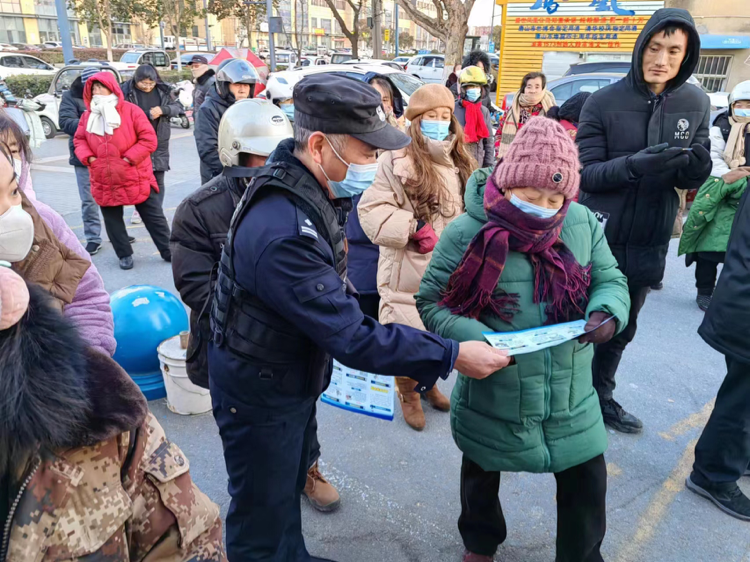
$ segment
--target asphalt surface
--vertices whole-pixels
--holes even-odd
[[[610,433],[609,451],[605,454],[609,471],[607,507],[608,530],[601,550],[608,562],[750,562],[750,524],[730,517],[683,487],[693,461],[693,447],[704,425],[725,372],[723,357],[705,344],[695,333],[703,316],[695,304],[694,273],[676,255],[677,244],[673,240],[663,290],[651,293],[640,316],[638,335],[626,351],[618,373],[617,399],[645,422],[645,431],[637,436]],[[318,411],[323,471],[343,495],[340,511],[330,514],[317,513],[303,500],[303,526],[310,553],[344,562],[396,562],[459,561],[463,550],[456,523],[460,511],[459,490],[460,453],[451,439],[448,414],[426,409],[427,427],[421,434],[410,429],[398,413],[393,423],[361,416],[320,403]],[[553,475],[503,474],[500,496],[508,525],[508,536],[494,560],[510,562],[545,562],[553,560],[556,529],[555,482]],[[169,435],[188,455],[194,480],[226,512],[229,501],[220,440],[211,414],[183,418],[170,412],[162,400],[150,404]],[[33,177],[38,197],[60,212],[79,237],[83,237],[75,176],[67,161],[67,137],[60,136],[37,149]],[[134,270],[120,271],[110,243],[93,259],[110,292],[131,284],[150,283],[175,292],[169,264],[162,261],[143,226],[129,229],[136,238]],[[170,222],[180,201],[199,186],[198,162],[192,132],[174,128],[171,148],[172,170],[166,174],[165,210]],[[439,385],[446,394],[452,390],[452,379]],[[750,477],[739,483],[750,495]]]

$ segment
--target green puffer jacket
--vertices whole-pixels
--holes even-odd
[[[690,210],[679,244],[678,255],[700,252],[726,252],[730,233],[739,202],[747,186],[748,178],[743,178],[731,184],[726,184],[722,178],[712,176],[700,187]]]
[[[607,436],[602,419],[598,398],[592,384],[593,344],[582,345],[574,340],[539,352],[516,355],[516,362],[483,380],[475,380],[459,375],[452,395],[451,420],[452,433],[459,449],[486,471],[559,472],[587,461],[605,451],[607,447]],[[444,231],[435,249],[416,298],[421,317],[427,329],[442,336],[460,341],[484,340],[482,333],[490,331],[515,331],[539,327],[546,321],[545,304],[533,304],[534,273],[531,263],[525,254],[510,251],[497,289],[519,294],[520,311],[509,324],[495,316],[486,314],[477,320],[452,314],[447,308],[438,305],[443,291],[471,241],[487,220],[483,207],[484,186],[491,169],[476,170],[468,182],[465,197],[466,213],[453,221]],[[617,328],[620,332],[627,324],[630,302],[625,276],[620,272],[597,220],[588,209],[576,203],[571,203],[560,236],[582,265],[592,264],[587,315],[595,311],[604,311],[617,317]]]

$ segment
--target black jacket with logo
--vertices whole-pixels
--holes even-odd
[[[583,107],[577,138],[582,169],[580,202],[596,213],[605,227],[606,237],[621,269],[626,275],[631,286],[648,286],[659,282],[663,277],[666,255],[679,202],[675,188],[686,189],[699,188],[711,172],[711,161],[701,170],[686,168],[635,178],[628,168],[627,158],[645,148],[667,142],[672,147],[688,147],[697,142],[710,149],[708,137],[710,105],[708,96],[697,87],[685,83],[697,66],[700,53],[700,40],[689,12],[681,9],[659,9],[650,19],[636,42],[631,70],[623,80],[595,92]],[[690,29],[687,55],[681,69],[662,94],[657,96],[650,91],[643,77],[642,66],[643,53],[651,37],[669,25],[680,23]]]
[[[79,75],[72,83],[69,89],[63,93],[58,112],[58,120],[60,128],[69,136],[69,151],[70,153],[69,164],[75,166],[84,167],[75,154],[75,149],[73,140],[81,117],[87,110],[83,97],[83,86]]]

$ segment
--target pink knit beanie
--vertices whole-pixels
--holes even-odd
[[[516,135],[506,154],[496,167],[492,176],[495,185],[501,189],[528,187],[545,188],[562,193],[566,199],[573,199],[578,192],[580,181],[579,164],[577,147],[570,136],[558,122],[545,117],[534,117],[529,120]]]

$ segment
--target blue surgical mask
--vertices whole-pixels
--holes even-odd
[[[750,118],[750,109],[746,109],[734,108],[732,111],[736,117],[745,118]]]
[[[511,194],[510,202],[519,209],[526,213],[539,218],[548,219],[556,215],[559,211],[559,209],[550,209],[536,205],[518,198],[515,194]]]
[[[450,133],[450,121],[428,120],[421,120],[421,133],[427,137],[437,141],[443,141]]]
[[[347,172],[343,181],[334,181],[329,178],[323,167],[319,164],[320,168],[327,180],[329,188],[335,198],[350,198],[360,194],[370,187],[374,181],[378,167],[377,163],[365,165],[347,163],[338,153],[327,138],[326,139],[334,153],[347,167]]]
[[[470,89],[466,90],[466,98],[471,102],[475,102],[480,99],[481,94],[481,90],[476,88],[472,88],[474,89]]]
[[[294,122],[294,104],[286,104],[280,106],[282,110],[286,115],[290,121],[290,122]]]

